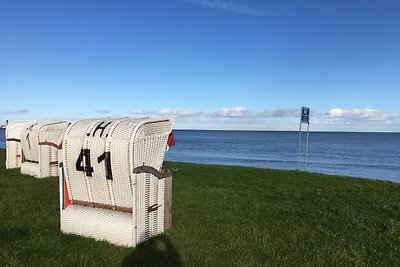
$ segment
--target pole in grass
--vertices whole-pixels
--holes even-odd
[[[301,110],[299,128],[299,134],[298,151],[297,166],[297,170],[299,170],[300,155],[301,149],[301,141],[302,125],[303,123],[307,123],[307,132],[306,145],[305,156],[304,167],[304,171],[306,170],[307,162],[308,147],[309,135],[309,122],[310,108],[308,107],[302,107]]]
[[[307,130],[306,145],[305,156],[304,167],[304,171],[306,171],[308,155],[308,151],[309,137],[309,127],[310,125],[308,121],[307,124]]]
[[[297,166],[297,170],[299,170],[300,152],[301,152],[301,134],[302,130],[301,129],[302,123],[300,119],[299,128],[299,133],[298,148]]]

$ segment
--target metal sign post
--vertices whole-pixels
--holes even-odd
[[[299,166],[301,150],[301,141],[302,125],[303,123],[307,123],[307,130],[306,147],[305,154],[304,167],[304,171],[306,170],[307,164],[308,149],[309,135],[309,124],[310,108],[308,107],[302,107],[301,110],[300,118],[299,131],[299,136],[298,153],[297,166],[297,170],[299,170]]]
[[[298,149],[297,165],[297,170],[299,170],[300,153],[301,149],[301,135],[302,131],[301,130],[302,123],[300,120],[299,129],[299,134]]]

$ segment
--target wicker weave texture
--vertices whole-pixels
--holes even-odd
[[[77,205],[70,205],[61,212],[61,226],[62,232],[67,233],[80,235],[94,238],[98,240],[105,240],[118,245],[133,247],[133,225],[131,221],[131,214],[124,212],[118,212],[110,210]]]
[[[60,148],[62,139],[65,131],[69,123],[66,121],[52,121],[50,122],[36,122],[25,128],[21,132],[21,142],[22,150],[24,151],[25,161],[21,166],[21,173],[31,175],[40,178],[58,175],[58,149]]]
[[[150,119],[119,118],[115,119],[106,118],[104,119],[82,120],[70,125],[64,136],[60,160],[63,166],[64,177],[60,176],[60,192],[62,192],[61,182],[65,179],[68,193],[73,207],[84,204],[89,206],[85,214],[93,212],[93,220],[101,220],[98,216],[97,207],[104,207],[115,209],[106,211],[119,222],[121,215],[129,214],[131,232],[124,235],[112,235],[107,232],[94,234],[89,230],[82,231],[81,227],[88,227],[86,222],[85,226],[81,226],[82,218],[69,219],[69,226],[65,229],[64,214],[68,208],[61,207],[61,230],[64,232],[93,237],[97,239],[107,240],[112,243],[133,246],[163,231],[164,201],[164,181],[151,173],[132,173],[136,167],[147,166],[161,172],[168,135],[171,133],[172,119]],[[78,212],[67,216],[85,216]],[[130,239],[130,244],[124,241],[127,235]],[[130,214],[118,210],[131,210]],[[64,196],[60,196],[61,201]],[[73,226],[70,222],[74,222]]]
[[[21,132],[24,128],[28,127],[36,121],[15,121],[17,122],[12,122],[7,126],[6,131],[6,169],[20,168],[23,161],[23,153],[21,145]]]

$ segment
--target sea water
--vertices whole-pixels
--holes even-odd
[[[174,133],[177,144],[166,153],[166,160],[186,162],[251,166],[265,168],[294,170],[298,167],[303,171],[305,166],[306,132],[303,132],[301,137],[300,158],[299,166],[297,162],[298,156],[299,132],[253,131],[216,131],[176,130]],[[310,132],[306,170],[312,172],[370,178],[400,182],[400,133],[374,133],[330,132]]]
[[[189,130],[175,130],[174,135],[177,144],[166,153],[166,160],[173,161],[213,164],[251,166],[265,168],[295,170],[298,166],[302,171],[305,166],[304,162],[306,146],[306,132],[302,133],[299,165],[297,164],[299,137],[298,132],[254,131],[211,131]],[[400,182],[400,133],[374,133],[330,132],[310,132],[309,136],[308,157],[306,171],[378,179]],[[4,129],[0,129],[0,148],[5,148],[5,138]]]

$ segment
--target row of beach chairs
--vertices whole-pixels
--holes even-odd
[[[162,170],[164,155],[169,145],[173,145],[171,119],[144,118],[106,118],[102,119],[88,119],[70,123],[66,121],[39,122],[35,121],[20,121],[10,123],[6,129],[6,169],[20,168],[21,173],[39,178],[59,176],[61,231],[107,241],[114,244],[133,247],[139,243],[165,231],[171,226],[172,184],[172,175]]]

